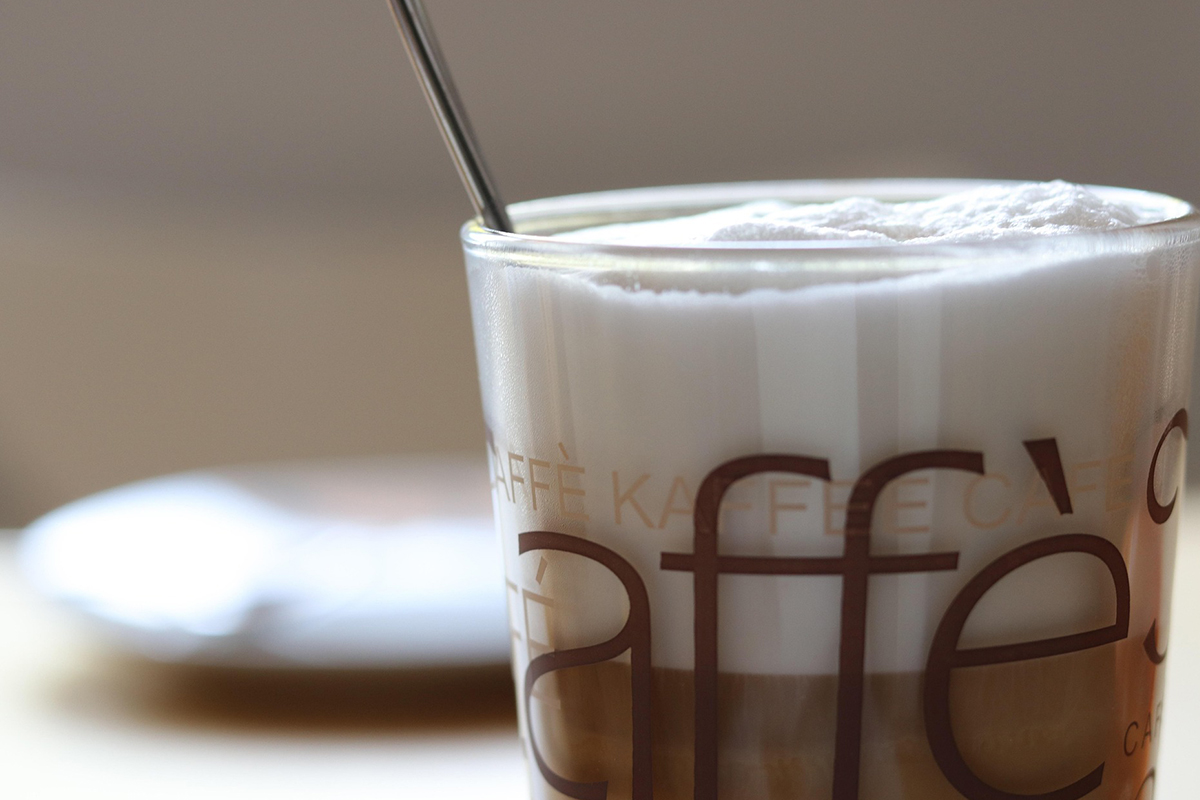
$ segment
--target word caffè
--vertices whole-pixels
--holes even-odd
[[[971,505],[982,490],[1015,487],[1013,477],[987,473],[982,452],[946,449],[905,453],[872,466],[851,483],[844,503],[843,550],[837,557],[723,555],[718,547],[724,499],[736,483],[755,476],[784,475],[791,481],[773,486],[799,487],[832,483],[828,460],[804,455],[762,454],[730,460],[707,473],[693,497],[671,487],[658,520],[636,490],[647,487],[652,476],[638,476],[623,487],[620,474],[613,472],[613,519],[618,525],[632,516],[645,527],[664,527],[679,504],[691,512],[693,552],[662,552],[660,569],[692,573],[694,585],[695,800],[715,800],[717,783],[718,575],[840,576],[842,596],[838,658],[833,796],[839,800],[857,799],[864,700],[868,589],[872,575],[957,571],[960,554],[953,551],[880,556],[871,553],[872,518],[885,491],[921,473],[952,471],[972,476],[964,501],[964,516],[977,527],[996,527],[997,520],[1030,513],[1032,492],[1019,492],[1012,503],[990,503],[992,517],[982,517]],[[937,764],[951,784],[968,800],[1009,800],[1015,796],[988,784],[971,770],[956,741],[950,711],[950,677],[956,669],[1048,658],[1106,646],[1130,637],[1130,579],[1123,553],[1108,539],[1086,532],[1053,535],[1023,544],[999,556],[968,580],[949,604],[937,625],[924,669],[921,701],[928,743]],[[1106,571],[1116,598],[1114,619],[1103,627],[1066,635],[988,647],[962,648],[959,641],[973,608],[1003,577],[1042,558],[1073,552],[1094,558]],[[628,618],[619,633],[607,641],[580,649],[551,651],[530,660],[523,679],[526,711],[537,679],[557,670],[599,663],[629,652],[633,732],[633,798],[651,798],[651,614],[646,586],[635,568],[617,553],[593,541],[555,531],[528,531],[518,535],[519,553],[553,550],[574,554],[602,565],[620,581],[629,600]],[[1187,437],[1187,410],[1179,410],[1162,431],[1145,476],[1128,475],[1132,458],[1117,461],[1125,467],[1112,470],[1111,460],[1065,465],[1055,438],[1022,442],[1048,503],[1060,516],[1073,513],[1072,488],[1094,491],[1111,511],[1115,487],[1133,488],[1128,499],[1141,502],[1154,525],[1164,525],[1175,511],[1177,496],[1160,499],[1160,457],[1172,431]],[[583,499],[586,492],[570,479],[585,474],[581,466],[551,462],[500,451],[493,445],[489,448],[498,496],[515,503],[523,484],[530,498],[557,501],[561,517],[587,520]],[[570,797],[603,798],[603,784],[576,783],[552,772],[531,741],[534,758],[546,782]],[[1104,763],[1072,783],[1045,794],[1020,796],[1042,800],[1077,800],[1101,786]],[[806,504],[781,501],[772,487],[769,500],[772,528],[780,512],[807,510]],[[1154,665],[1161,664],[1155,621],[1144,634],[1145,657]],[[1108,476],[1108,480],[1079,481],[1087,468]],[[827,492],[824,512],[828,531],[831,505]]]

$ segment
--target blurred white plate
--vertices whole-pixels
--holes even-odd
[[[21,569],[36,589],[99,622],[126,647],[156,660],[236,667],[377,668],[504,663],[510,655],[502,563],[492,524],[487,468],[483,462],[424,458],[290,464],[193,472],[131,484],[76,501],[37,520],[25,532],[20,550]]]

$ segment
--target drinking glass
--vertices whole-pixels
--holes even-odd
[[[1120,799],[1151,796],[1161,716],[1200,260],[1200,215],[1180,200],[1131,190],[1091,187],[1104,198],[1137,205],[1168,221],[1126,228],[951,244],[877,244],[863,241],[747,242],[660,246],[572,241],[553,234],[592,226],[674,217],[756,200],[823,202],[859,195],[894,202],[932,198],[978,185],[957,180],[758,183],[631,190],[534,201],[511,207],[518,233],[497,232],[469,222],[463,230],[497,527],[504,551],[521,733],[535,798],[933,800]]]

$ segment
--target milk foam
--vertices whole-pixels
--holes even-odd
[[[972,487],[972,475],[926,474],[879,507],[873,554],[957,551],[961,568],[953,572],[871,577],[867,670],[899,673],[921,669],[941,613],[970,576],[1014,546],[1054,533],[1090,532],[1116,543],[1133,566],[1134,626],[1165,619],[1176,516],[1147,552],[1136,500],[1164,417],[1187,403],[1186,355],[1197,289],[1194,270],[1178,266],[1197,257],[1194,246],[1155,253],[1069,249],[1044,256],[1008,254],[999,262],[867,280],[834,276],[816,285],[780,290],[776,274],[750,271],[748,291],[654,290],[654,263],[610,277],[603,269],[548,269],[496,263],[468,249],[468,266],[486,422],[491,434],[497,517],[511,581],[519,666],[543,649],[591,645],[621,630],[627,607],[621,587],[602,569],[569,555],[517,556],[520,531],[557,530],[601,543],[630,561],[645,581],[652,601],[654,665],[688,669],[693,659],[691,574],[660,570],[661,552],[692,552],[692,501],[707,472],[729,459],[759,453],[787,453],[828,459],[838,493],[823,495],[820,482],[769,485],[770,475],[745,495],[750,509],[724,514],[719,539],[722,554],[840,556],[844,540],[825,529],[846,501],[844,485],[881,460],[916,450],[955,448],[984,452],[989,479]],[[659,245],[784,238],[845,238],[884,242],[960,241],[1113,229],[1154,220],[1148,211],[1111,202],[1082,187],[1054,183],[978,189],[923,202],[886,204],[864,198],[804,207],[764,201],[680,219],[595,228],[562,235],[562,239]],[[721,577],[720,669],[765,674],[827,674],[836,671],[841,581],[831,576]],[[1111,623],[1111,584],[1085,559],[1062,568],[1050,559],[1007,577],[973,613],[962,644],[976,646],[1070,633]],[[1078,501],[1070,517],[1054,511],[1022,442],[1055,436]],[[1163,314],[1177,296],[1189,297],[1183,314]],[[772,491],[785,509],[782,516],[767,509]]]
[[[848,240],[882,244],[984,241],[1026,236],[1043,236],[1127,227],[1161,220],[1161,210],[1107,200],[1085,186],[1057,181],[1014,185],[987,185],[929,200],[891,203],[856,196],[830,203],[794,204],[773,200],[758,201],[686,217],[594,227],[558,234],[557,238],[573,241],[650,245],[692,245],[719,242]]]

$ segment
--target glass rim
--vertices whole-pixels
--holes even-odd
[[[758,181],[645,187],[559,196],[521,202],[508,206],[517,233],[485,228],[478,217],[469,220],[459,229],[464,250],[517,260],[563,257],[572,260],[591,255],[610,261],[636,260],[759,261],[787,258],[892,259],[896,260],[993,256],[1013,252],[1060,251],[1063,246],[1090,244],[1101,249],[1123,249],[1140,242],[1142,247],[1200,240],[1200,211],[1187,202],[1162,193],[1099,185],[1083,185],[1108,200],[1126,198],[1171,215],[1161,221],[1119,228],[1046,235],[1033,234],[967,242],[900,243],[841,240],[722,242],[678,245],[581,242],[554,238],[550,233],[610,223],[682,216],[760,199],[778,199],[794,202],[828,202],[850,196],[867,196],[890,202],[927,199],[986,185],[1019,185],[1026,181],[969,179],[880,179]]]

